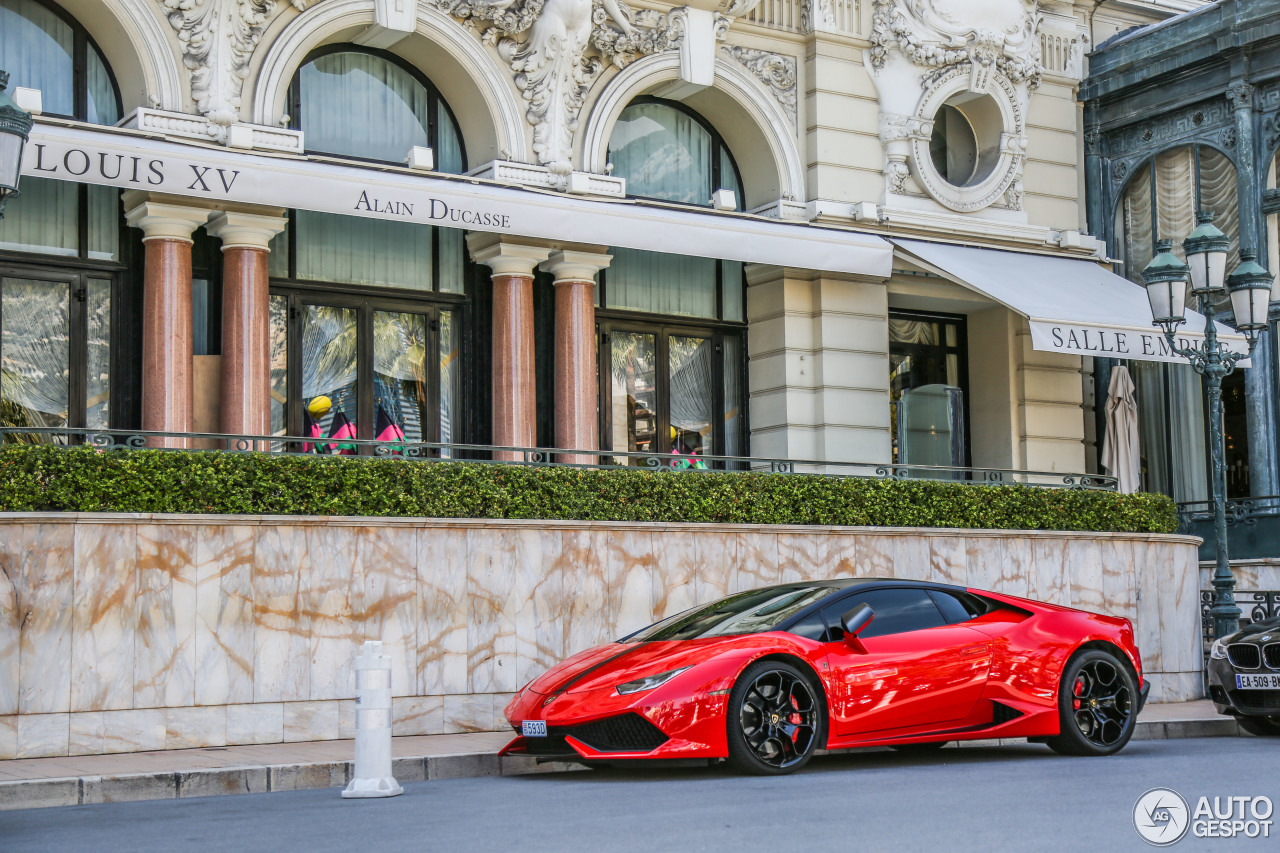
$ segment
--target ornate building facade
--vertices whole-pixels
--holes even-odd
[[[1122,274],[1138,282],[1156,239],[1174,239],[1177,246],[1189,232],[1198,210],[1209,210],[1232,241],[1228,270],[1250,249],[1274,275],[1280,268],[1277,218],[1280,208],[1277,174],[1280,137],[1280,10],[1272,3],[1224,0],[1155,27],[1119,35],[1100,45],[1090,58],[1090,75],[1083,85],[1089,224],[1107,242]],[[1237,502],[1241,524],[1231,530],[1232,557],[1274,557],[1280,554],[1277,519],[1277,405],[1276,326],[1273,322],[1246,370],[1237,370],[1224,385],[1224,425],[1229,499]],[[1206,407],[1199,379],[1187,365],[1130,365],[1137,381],[1145,487],[1168,493],[1202,515],[1209,499]],[[1107,370],[1110,362],[1099,362],[1099,374]]]
[[[22,191],[0,223],[0,351],[5,426],[250,434],[379,436],[392,424],[410,440],[529,447],[1083,472],[1094,468],[1092,357],[1116,351],[1165,362],[1141,294],[1099,265],[1108,255],[1086,223],[1083,116],[1076,98],[1086,54],[1097,40],[1199,4],[969,0],[696,0],[688,5],[604,0],[0,0],[0,61],[17,100],[39,113],[25,157]]]

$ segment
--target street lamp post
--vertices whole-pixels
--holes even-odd
[[[4,208],[9,198],[19,194],[18,187],[23,150],[33,124],[32,115],[18,107],[14,101],[5,94],[9,79],[8,72],[0,71],[0,219],[2,219]]]
[[[1142,270],[1155,324],[1161,328],[1175,353],[1187,358],[1194,370],[1205,378],[1210,406],[1210,441],[1216,565],[1212,580],[1214,592],[1211,610],[1217,639],[1238,631],[1241,612],[1234,599],[1235,580],[1229,562],[1226,523],[1226,481],[1221,392],[1222,379],[1232,373],[1238,361],[1252,353],[1261,334],[1266,328],[1272,278],[1255,260],[1256,254],[1250,249],[1240,250],[1241,264],[1231,276],[1225,276],[1226,258],[1231,240],[1212,224],[1213,214],[1201,211],[1196,228],[1183,243],[1187,264],[1172,255],[1172,241],[1163,240],[1156,243],[1156,257]],[[1217,335],[1214,302],[1229,291],[1236,324],[1248,341],[1248,354],[1228,351]],[[1205,319],[1204,342],[1197,346],[1182,346],[1175,340],[1176,329],[1184,323],[1188,277]]]

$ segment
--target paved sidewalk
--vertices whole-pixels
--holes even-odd
[[[140,800],[181,798],[346,786],[351,776],[354,741],[341,740],[100,755],[0,760],[0,810]],[[393,738],[393,774],[401,782],[570,770],[574,766],[555,763],[537,765],[531,757],[517,756],[498,757],[497,753],[513,736],[506,732],[476,733]],[[1139,719],[1134,739],[1155,739],[1242,735],[1234,719],[1217,715],[1208,699],[1193,702],[1147,706]],[[960,742],[957,746],[990,746],[998,740]]]

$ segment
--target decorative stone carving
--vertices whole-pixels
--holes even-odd
[[[874,0],[870,48],[865,57],[880,98],[880,139],[884,152],[885,206],[904,206],[923,210],[931,206],[919,193],[922,188],[934,202],[956,212],[973,212],[1001,203],[1009,211],[1021,211],[1021,177],[1026,155],[1025,121],[1030,90],[1038,86],[1042,74],[1038,0]],[[971,178],[959,185],[940,175],[929,150],[935,115],[955,98],[979,138],[979,150],[986,152]]]
[[[786,111],[793,125],[797,125],[797,64],[795,59],[756,49],[735,45],[721,46],[721,52],[739,62],[764,84]]]
[[[1232,103],[1235,109],[1251,109],[1253,105],[1254,86],[1244,81],[1235,81],[1228,88],[1226,92],[1226,96]]]
[[[884,69],[892,51],[898,50],[917,66],[939,68],[969,62],[971,75],[970,89],[984,92],[991,71],[998,71],[1015,83],[1027,82],[1037,86],[1042,72],[1037,31],[1040,21],[1037,0],[874,0],[870,55],[872,67],[878,71]]]
[[[533,129],[535,153],[538,163],[548,167],[562,190],[572,170],[571,157],[579,115],[588,89],[607,61],[620,69],[639,56],[676,49],[685,34],[687,17],[684,6],[663,14],[654,10],[633,11],[619,0],[436,0],[437,7],[466,22],[483,21],[489,25],[478,28],[482,42],[495,46],[500,56],[511,65],[516,83],[528,105],[526,117]],[[722,39],[729,26],[729,16],[717,16],[715,34]],[[748,11],[754,4],[747,0],[730,6],[736,15]]]
[[[226,142],[226,128],[238,121],[243,83],[248,73],[250,60],[265,28],[278,8],[277,0],[158,0],[182,46],[184,66],[191,72],[191,94],[197,109],[209,122],[218,141]],[[301,11],[306,8],[307,0],[292,0],[292,4]]]

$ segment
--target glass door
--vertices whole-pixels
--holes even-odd
[[[619,452],[668,453],[690,458],[670,462],[681,467],[705,467],[696,457],[739,454],[743,445],[740,431],[743,426],[739,354],[742,346],[738,336],[712,330],[662,326],[651,327],[621,321],[603,323],[600,354],[602,446]],[[628,464],[642,464],[642,460],[630,460]]]
[[[307,448],[328,453],[356,453],[354,445],[344,445],[341,439],[420,442],[456,442],[459,419],[460,374],[457,312],[443,308],[383,300],[280,293],[272,295],[272,426],[279,433],[322,439]]]
[[[17,268],[0,268],[0,426],[43,428],[108,428],[110,407],[110,372],[111,280],[78,273],[64,274]],[[65,441],[67,437],[30,435],[22,441]]]

